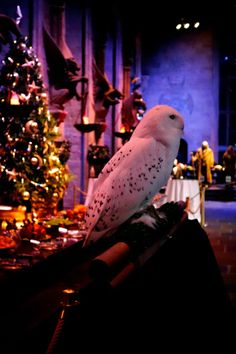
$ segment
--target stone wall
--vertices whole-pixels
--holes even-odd
[[[218,75],[217,56],[214,44],[214,39],[212,33],[207,31],[203,32],[197,32],[180,35],[160,46],[156,45],[156,51],[152,55],[144,64],[143,81],[143,96],[149,108],[157,104],[167,104],[176,108],[185,117],[185,127],[183,139],[187,140],[189,156],[190,158],[190,152],[196,150],[201,144],[203,140],[207,140],[214,151],[215,159],[217,158],[218,146]],[[155,42],[153,46],[155,49]]]

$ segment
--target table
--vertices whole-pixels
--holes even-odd
[[[197,219],[201,224],[201,204],[200,189],[198,180],[194,179],[174,179],[170,178],[167,184],[164,198],[161,199],[161,204],[172,201],[176,202],[181,201],[186,201],[186,198],[189,198],[190,202],[188,216],[190,220]]]

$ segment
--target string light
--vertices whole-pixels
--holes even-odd
[[[29,142],[27,150],[29,152],[31,152],[32,148],[32,142]]]

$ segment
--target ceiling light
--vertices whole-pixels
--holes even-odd
[[[176,25],[176,30],[184,29],[188,29],[192,28],[196,29],[200,26],[200,22],[198,21],[190,22],[186,19],[181,18],[180,22]]]
[[[190,23],[184,23],[184,25],[183,25],[185,29],[188,29],[190,27]]]

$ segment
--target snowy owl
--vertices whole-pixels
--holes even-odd
[[[184,126],[184,119],[174,108],[164,105],[157,105],[148,111],[144,116],[132,135],[131,139],[117,151],[110,161],[104,167],[99,176],[95,187],[95,191],[91,202],[88,206],[86,217],[87,235],[85,239],[84,246],[86,246],[102,237],[109,236],[122,224],[136,213],[151,203],[153,198],[167,182],[172,170],[174,161],[177,155]]]

